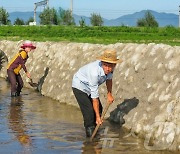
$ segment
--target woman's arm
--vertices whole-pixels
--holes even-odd
[[[23,69],[26,74],[27,77],[30,78],[31,78],[30,73],[28,72],[26,67],[25,64],[27,60],[27,58],[24,59],[22,56],[19,56],[20,60],[20,63]]]

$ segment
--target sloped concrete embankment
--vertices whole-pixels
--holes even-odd
[[[119,57],[123,59],[123,63],[117,65],[114,75],[113,82],[114,82],[113,89],[113,93],[116,101],[111,106],[108,114],[120,103],[125,99],[135,97],[140,100],[137,107],[131,111],[125,117],[126,123],[123,125],[130,130],[132,134],[137,134],[145,138],[144,144],[147,149],[154,150],[162,150],[166,149],[175,150],[180,150],[180,47],[173,47],[168,45],[158,44],[125,44],[119,43],[111,45],[89,44],[84,43],[42,42],[35,42],[38,48],[33,52],[29,54],[29,59],[27,63],[27,67],[34,81],[37,82],[41,79],[44,80],[41,91],[43,95],[48,96],[61,102],[65,102],[77,106],[76,102],[71,89],[72,76],[81,66],[91,61],[95,60],[98,55],[104,50],[108,48],[112,48],[117,50]],[[22,42],[0,41],[0,49],[5,52],[9,60],[17,52]],[[101,98],[102,102],[106,103],[105,95],[106,93],[106,89],[104,85],[100,87]],[[2,69],[0,76],[2,77],[6,77],[6,70]],[[23,72],[23,80],[27,80]],[[25,81],[25,86],[30,87]],[[45,73],[48,67],[48,72]]]

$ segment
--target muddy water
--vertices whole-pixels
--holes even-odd
[[[85,134],[82,121],[82,117],[79,108],[63,104],[48,98],[40,95],[39,93],[32,89],[28,89],[24,88],[21,97],[14,99],[10,98],[10,88],[8,84],[5,80],[0,78],[0,153],[13,153],[17,154],[22,153],[87,153],[124,153],[128,154],[133,153],[169,153],[171,152],[159,151],[149,151],[144,148],[143,141],[139,139],[133,134],[129,133],[122,129],[105,121],[101,129],[99,137],[94,142],[90,142],[85,138]]]

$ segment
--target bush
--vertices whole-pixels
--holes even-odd
[[[2,50],[0,50],[0,70],[1,70],[4,62],[7,61],[7,57],[6,56]]]

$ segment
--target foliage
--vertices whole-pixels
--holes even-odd
[[[137,24],[138,27],[158,27],[158,23],[155,19],[155,18],[151,13],[150,11],[146,11],[145,16],[144,18],[138,19]]]
[[[138,19],[137,24],[138,27],[146,27],[146,22],[145,18],[141,18],[143,19]]]
[[[16,19],[14,22],[14,25],[25,25],[25,23],[23,19],[17,18]]]
[[[72,11],[70,10],[64,10],[61,8],[60,7],[58,13],[59,17],[58,15],[59,20],[59,24],[64,25],[75,25],[75,23],[74,19],[72,15]]]
[[[32,17],[31,17],[27,20],[26,25],[29,25],[30,22],[34,22],[34,18]]]
[[[81,17],[81,20],[79,22],[80,27],[85,27],[86,26],[85,19]]]
[[[7,58],[2,50],[0,50],[0,70],[2,69],[2,65],[6,60],[7,62]]]
[[[2,6],[0,9],[0,25],[9,25],[10,24],[10,20],[8,19],[9,15],[7,11],[6,13],[6,11]]]
[[[40,24],[45,25],[57,25],[58,23],[57,17],[57,13],[55,9],[53,8],[51,8],[47,7],[42,13],[41,12],[39,16],[40,20]]]
[[[92,15],[91,13],[90,22],[91,20],[91,25],[94,26],[102,26],[103,24],[103,20],[100,14],[99,15],[94,13]]]
[[[123,43],[161,43],[173,45],[180,45],[180,28],[168,27],[161,28],[155,27],[129,27],[125,26],[111,27],[101,26],[91,27],[87,26],[83,27],[77,26],[54,26],[48,25],[50,26],[0,26],[0,39],[15,40],[20,40],[45,41],[67,41],[76,42],[91,43],[108,44],[112,44],[120,42]]]

